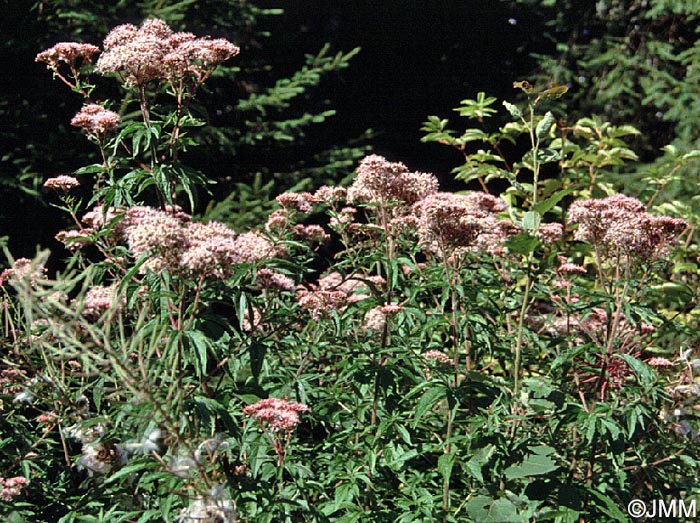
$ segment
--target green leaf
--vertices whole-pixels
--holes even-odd
[[[539,227],[541,220],[541,215],[536,211],[530,210],[524,215],[522,223],[522,227],[527,231],[536,231]]]
[[[644,387],[649,387],[655,383],[655,374],[647,364],[629,354],[618,354],[613,356],[625,361],[634,372],[640,384]]]
[[[579,189],[579,186],[571,186],[554,194],[545,200],[541,201],[533,207],[533,211],[534,210],[542,215],[548,212],[561,201],[561,199]]]
[[[522,113],[520,109],[514,104],[508,102],[504,100],[503,104],[508,111],[514,118],[518,119],[522,118]]]
[[[558,85],[551,88],[545,90],[539,93],[538,99],[557,99],[561,97],[568,92],[568,85]]]
[[[543,446],[531,447],[529,449],[532,453],[525,458],[521,463],[512,465],[505,470],[504,474],[509,479],[515,479],[546,474],[558,468],[555,462],[548,455],[555,451],[551,447]]]
[[[438,464],[437,469],[440,474],[446,479],[450,478],[456,457],[454,453],[447,453],[441,455],[438,459]]]
[[[618,504],[609,497],[593,488],[587,488],[586,491],[601,503],[596,505],[600,510],[615,521],[622,523],[627,523],[629,519],[627,514],[623,513]]]
[[[483,482],[482,468],[489,460],[495,451],[495,445],[489,445],[476,450],[473,455],[465,464],[467,470],[478,482]]]
[[[413,428],[415,428],[426,412],[430,409],[434,409],[439,401],[446,396],[446,389],[443,383],[434,382],[429,384],[427,389],[416,405],[414,411],[414,415]]]
[[[518,514],[517,508],[510,500],[503,498],[495,500],[489,496],[482,495],[478,495],[467,502],[464,507],[465,510],[472,520],[481,523],[505,523],[526,522],[528,517]]]
[[[510,251],[516,254],[527,255],[534,251],[540,243],[540,239],[527,233],[522,233],[510,237],[506,240],[505,245]]]
[[[260,380],[259,379],[267,349],[265,345],[258,343],[254,343],[249,347],[249,351],[250,363],[251,371],[256,381]]]
[[[539,122],[536,127],[536,136],[538,140],[544,138],[549,132],[552,126],[556,123],[556,119],[551,111],[548,111],[544,116]]]
[[[115,482],[120,479],[131,474],[145,470],[151,467],[151,464],[147,461],[143,461],[134,464],[123,467],[107,478],[104,482],[104,484],[109,484]]]
[[[196,355],[196,363],[195,367],[198,375],[203,376],[207,373],[208,351],[208,340],[202,331],[191,331],[186,333],[192,344],[195,349]]]

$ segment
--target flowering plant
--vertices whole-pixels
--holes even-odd
[[[98,173],[89,211],[75,195],[78,179],[67,175],[46,180],[76,225],[58,236],[73,254],[60,274],[48,276],[46,251],[31,259],[17,259],[0,275],[4,337],[0,346],[3,444],[0,453],[3,510],[17,521],[178,521],[182,523],[252,521],[506,521],[603,519],[626,522],[625,499],[698,494],[694,480],[700,457],[690,441],[697,439],[697,316],[666,292],[668,283],[695,285],[683,271],[683,253],[675,248],[690,235],[687,220],[661,215],[613,185],[608,167],[632,157],[621,138],[630,130],[588,133],[590,122],[579,122],[574,132],[539,107],[563,91],[532,93],[526,107],[505,104],[513,121],[493,133],[471,128],[458,138],[441,119],[430,118],[427,139],[450,144],[466,154],[457,176],[477,182],[478,191],[442,192],[435,176],[373,154],[360,161],[351,185],[279,194],[274,212],[254,230],[236,231],[220,221],[198,221],[178,204],[178,186],[186,193],[200,181],[183,170],[178,155],[186,143],[193,97],[218,63],[237,53],[232,43],[173,32],[159,20],[117,27],[108,36],[96,70],[119,77],[138,103],[140,121],[128,123],[101,104],[89,103],[73,120],[102,151],[103,163],[74,174]],[[97,51],[82,44],[61,44],[38,56],[65,82],[91,102],[95,89],[84,78]],[[496,100],[483,96],[464,102],[460,112],[484,126]],[[528,149],[520,159],[512,160],[508,142]],[[500,195],[489,190],[497,178],[510,184]],[[489,150],[470,151],[473,141],[485,142]],[[170,112],[161,102],[166,96],[176,100]]]

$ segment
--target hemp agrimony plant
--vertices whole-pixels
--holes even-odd
[[[204,123],[192,114],[191,103],[198,90],[220,64],[239,53],[238,47],[224,39],[198,38],[191,33],[175,32],[163,21],[149,18],[139,27],[127,24],[114,28],[105,39],[103,48],[93,70],[91,62],[100,49],[90,44],[60,43],[37,55],[36,61],[45,62],[54,75],[82,96],[86,104],[70,123],[85,130],[89,139],[97,144],[102,155],[102,163],[81,169],[77,174],[94,173],[98,176],[92,201],[116,205],[133,204],[135,197],[153,185],[160,205],[177,204],[177,189],[184,190],[193,206],[195,186],[205,183],[201,175],[180,162],[180,151],[193,144],[186,136],[187,129]],[[120,115],[93,101],[95,86],[88,83],[92,71],[105,75],[115,75],[127,93],[118,108],[122,113],[134,100],[138,105],[140,120],[132,120],[118,130]]]
[[[628,500],[696,496],[700,456],[696,449],[699,363],[691,314],[666,292],[678,274],[697,296],[697,283],[686,277],[684,252],[676,249],[693,225],[620,192],[614,180],[634,156],[624,139],[635,131],[589,118],[570,125],[546,109],[549,99],[565,94],[562,88],[537,92],[518,82],[529,98],[522,104],[504,104],[512,121],[494,128],[495,100],[482,93],[457,109],[475,125],[459,135],[447,128],[448,121],[430,117],[425,138],[458,148],[466,162],[454,172],[478,190],[441,192],[437,177],[375,154],[360,161],[351,184],[278,195],[273,212],[254,230],[237,231],[219,221],[198,222],[178,205],[178,198],[202,182],[181,164],[190,126],[198,125],[192,100],[218,63],[237,53],[234,44],[170,31],[164,23],[152,19],[141,26],[119,26],[108,35],[103,53],[83,44],[60,44],[38,56],[88,103],[73,120],[102,151],[102,163],[46,182],[76,226],[57,235],[72,255],[60,273],[48,275],[49,252],[13,261],[0,275],[0,399],[2,438],[0,449],[0,509],[13,521],[53,522],[174,521],[185,523],[374,521],[378,522],[625,521]],[[87,82],[94,61],[96,71],[119,78],[127,93],[119,104],[96,103],[97,87]],[[88,211],[76,195],[80,176],[97,173]]]

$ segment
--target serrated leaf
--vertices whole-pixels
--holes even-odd
[[[539,93],[538,99],[557,99],[561,97],[568,92],[569,88],[565,85],[556,85]]]
[[[535,231],[538,229],[541,222],[541,215],[536,211],[531,210],[526,212],[523,218],[522,225],[523,229],[527,231]]]
[[[650,387],[655,381],[655,377],[654,373],[648,365],[640,360],[629,354],[618,354],[614,356],[625,361],[629,367],[633,370],[640,384],[644,387]]]
[[[577,190],[580,187],[576,186],[571,186],[554,194],[545,200],[540,202],[533,207],[533,209],[542,215],[548,212],[561,201],[561,199]]]
[[[252,373],[257,383],[259,379],[267,349],[265,345],[257,343],[253,343],[249,348],[250,365]]]
[[[536,249],[540,242],[540,239],[527,233],[522,233],[510,237],[506,240],[505,245],[510,251],[516,254],[526,255],[531,253]]]
[[[455,453],[450,453],[441,455],[438,459],[438,464],[437,468],[439,473],[446,479],[450,477],[451,475],[455,460]]]
[[[132,465],[128,465],[120,469],[113,474],[108,477],[103,483],[107,484],[115,482],[123,477],[146,469],[152,465],[148,462],[140,462]]]
[[[483,482],[482,468],[488,461],[495,451],[495,445],[486,445],[488,446],[478,449],[473,455],[465,464],[468,472],[479,482]]]
[[[600,510],[617,522],[626,523],[629,521],[627,514],[623,513],[616,502],[609,497],[592,488],[588,488],[587,491],[595,498],[603,504],[596,504]]]

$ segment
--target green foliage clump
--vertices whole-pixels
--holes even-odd
[[[677,0],[637,0],[585,2],[573,1],[515,0],[530,13],[549,20],[546,37],[553,45],[551,52],[537,55],[539,65],[535,81],[543,88],[556,84],[570,87],[565,103],[567,112],[574,121],[592,116],[618,127],[630,124],[639,131],[634,138],[634,147],[640,154],[639,160],[614,173],[615,181],[627,191],[655,204],[664,212],[697,223],[700,216],[700,199],[696,196],[698,183],[697,154],[700,123],[695,108],[698,102],[698,63],[700,47],[697,29],[700,3]],[[687,242],[690,253],[696,252],[697,236]]]

